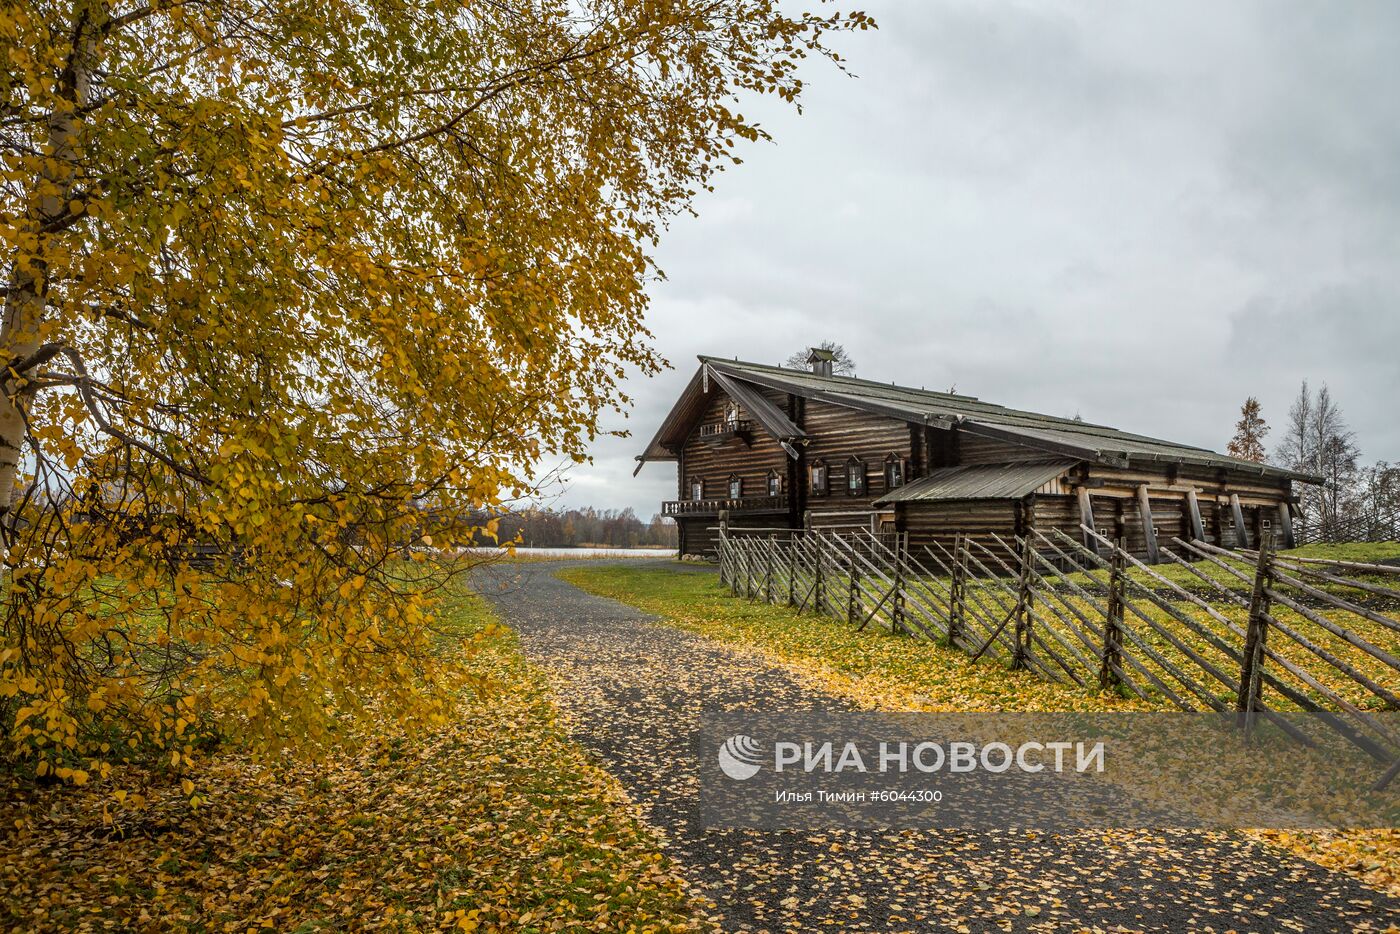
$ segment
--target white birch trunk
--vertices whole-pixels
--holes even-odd
[[[80,120],[74,111],[88,104],[92,66],[95,59],[103,5],[81,2],[76,5],[73,35],[77,37],[70,63],[68,80],[60,93],[65,106],[55,107],[48,120],[47,143],[53,157],[36,178],[26,220],[36,232],[53,219],[63,216],[72,191],[78,158],[76,146]],[[35,270],[13,268],[0,325],[0,350],[4,355],[4,364],[27,358],[37,350],[46,306],[43,262]],[[25,435],[22,382],[27,373],[6,373],[0,374],[0,517],[7,515],[18,484]]]

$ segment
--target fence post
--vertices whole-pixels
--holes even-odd
[[[953,557],[952,579],[950,587],[950,603],[948,627],[948,636],[950,645],[956,645],[956,641],[961,632],[964,615],[964,594],[966,571],[962,537],[961,533],[955,533]]]
[[[1241,680],[1237,701],[1237,726],[1244,726],[1246,740],[1253,732],[1256,711],[1261,707],[1263,656],[1267,634],[1267,616],[1271,608],[1271,601],[1266,589],[1270,585],[1273,536],[1271,530],[1263,530],[1260,540],[1241,667]]]
[[[859,575],[859,570],[852,560],[848,579],[847,614],[848,623],[854,625],[857,621],[857,599]]]
[[[733,565],[731,569],[730,583],[732,593],[736,596],[740,593],[739,575],[743,558],[742,546],[738,539],[731,539],[731,546],[733,553]]]
[[[739,596],[739,571],[743,556],[739,540],[730,538],[731,562],[729,582],[733,596]]]
[[[893,592],[891,616],[892,632],[899,634],[908,634],[905,625],[905,614],[904,547],[897,537],[895,553],[893,576]]]
[[[1117,686],[1122,682],[1118,672],[1122,665],[1121,645],[1124,608],[1125,540],[1120,537],[1115,543],[1111,560],[1107,614],[1105,621],[1099,680],[1101,690]]]
[[[789,536],[788,545],[788,590],[787,603],[790,607],[796,604],[797,544],[797,532],[793,531]]]
[[[824,559],[821,536],[820,531],[814,531],[814,558],[815,578],[813,596],[813,605],[815,610],[820,613],[824,611]]]
[[[743,579],[740,583],[736,581],[736,595],[747,596],[751,577],[751,557],[747,542],[741,535],[736,541],[740,546],[739,551],[742,565]]]
[[[719,525],[720,582],[722,586],[728,582],[727,578],[732,577],[732,569],[726,569],[726,556],[732,563],[732,554],[726,555],[727,550],[726,546],[729,542],[728,535],[728,510],[721,510],[718,517]]]
[[[748,543],[749,547],[749,559],[746,565],[745,586],[745,596],[751,601],[755,596],[757,575],[755,543],[762,540],[755,538],[751,538]]]
[[[1012,662],[1013,669],[1026,667],[1026,659],[1030,649],[1032,620],[1030,611],[1032,597],[1030,572],[1033,555],[1030,535],[1026,534],[1022,540],[1022,547],[1018,557],[1020,563],[1016,609],[1015,646]]]
[[[764,598],[766,603],[772,603],[773,593],[774,549],[774,538],[771,534],[765,552]]]

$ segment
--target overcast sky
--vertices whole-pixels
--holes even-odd
[[[847,346],[862,377],[964,392],[991,401],[1223,450],[1244,397],[1257,395],[1276,442],[1300,380],[1329,383],[1357,435],[1364,462],[1400,456],[1400,3],[1162,2],[1003,3],[923,1],[863,4],[881,30],[835,39],[856,78],[812,62],[802,115],[756,106],[777,142],[755,145],[697,206],[700,218],[674,223],[658,257],[669,279],[654,286],[650,326],[674,370],[627,386],[638,402],[624,426],[634,437],[599,441],[592,464],[572,469],[561,504],[635,508],[645,520],[676,493],[674,464],[650,464],[633,480],[634,459],[693,373],[698,352],[775,363],[810,343],[830,338]]]

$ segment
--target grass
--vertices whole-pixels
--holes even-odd
[[[557,575],[589,592],[620,600],[661,617],[667,624],[756,653],[784,666],[815,687],[876,710],[984,711],[1116,711],[1166,708],[1166,698],[1150,696],[1148,700],[1073,686],[1051,683],[1025,671],[1011,671],[1002,663],[984,659],[974,664],[963,651],[871,628],[859,633],[847,622],[813,614],[798,616],[792,609],[734,597],[720,586],[714,571],[651,567],[595,566],[562,569]],[[1332,869],[1352,874],[1372,885],[1400,895],[1400,831],[1389,829],[1338,831],[1250,831],[1251,835]]]
[[[1140,700],[1053,684],[1025,671],[1012,671],[991,659],[972,664],[964,653],[873,628],[858,632],[846,622],[812,614],[798,616],[793,610],[735,598],[719,586],[713,570],[680,568],[611,566],[565,568],[556,575],[592,593],[615,598],[665,618],[670,625],[754,650],[798,669],[804,676],[840,694],[867,701],[869,705],[949,711],[984,710],[1063,710],[1086,711],[1148,709]]]
[[[1400,560],[1400,542],[1384,542],[1380,543],[1350,543],[1310,545],[1284,552],[1284,556],[1289,556],[1349,561],[1363,563],[1377,563],[1390,560]]]
[[[567,737],[539,675],[525,663],[513,632],[496,625],[480,597],[457,590],[445,604],[440,622],[457,639],[443,650],[472,649],[460,662],[493,686],[486,695],[463,695],[451,723],[411,736],[386,725],[320,761],[255,763],[232,751],[214,757],[198,788],[206,803],[195,809],[175,779],[156,772],[136,777],[139,790],[118,801],[108,787],[42,787],[6,777],[0,817],[0,928],[32,930],[130,929],[281,930],[308,931],[365,927],[499,931],[609,930],[674,931],[698,929],[686,889],[648,830],[635,819],[619,786]]]
[[[1358,543],[1314,545],[1278,552],[1279,556],[1285,558],[1294,557],[1349,561],[1363,563],[1373,563],[1400,558],[1400,543]],[[1208,592],[1212,588],[1188,569],[1164,559],[1163,563],[1151,569],[1158,575],[1188,590],[1195,592]],[[1208,562],[1198,562],[1192,566],[1222,586],[1237,589],[1244,587],[1237,579]],[[1146,586],[1159,586],[1152,576],[1138,569],[1131,569],[1128,575]],[[1173,544],[1170,550],[1179,551]]]
[[[1166,562],[1151,569],[1128,567],[1125,652],[1152,669],[1171,691],[1199,707],[1205,703],[1202,694],[1227,707],[1234,704],[1240,666],[1237,655],[1246,627],[1255,567],[1248,560],[1227,559],[1240,577],[1211,562],[1201,561],[1186,567]],[[1265,668],[1310,702],[1336,710],[1338,699],[1363,710],[1382,711],[1388,702],[1375,688],[1396,692],[1397,671],[1375,654],[1318,624],[1305,614],[1276,601],[1270,612],[1273,618],[1333,658],[1326,660],[1282,630],[1270,634],[1269,651],[1307,673],[1321,688],[1270,659]],[[1036,632],[1085,682],[1097,679],[1100,628],[1107,609],[1107,570],[1047,576],[1053,587],[1036,584],[1033,604]],[[968,577],[970,614],[983,622],[970,628],[980,642],[1016,602],[1014,580]],[[1345,609],[1321,608],[1313,598],[1280,582],[1277,589],[1373,646],[1394,652],[1396,630]],[[1398,620],[1396,601],[1340,585],[1307,579],[1315,587]],[[1378,560],[1400,545],[1360,545],[1295,550],[1283,556],[1305,557],[1312,553],[1348,554],[1352,560]],[[1168,693],[1131,664],[1123,668],[1144,694],[1143,703],[1160,709],[1178,709]],[[1270,705],[1283,710],[1300,710],[1294,699],[1271,688]],[[951,584],[946,577],[921,578],[939,596],[947,593]],[[1215,609],[1214,615],[1155,578],[1164,578]],[[1168,672],[1174,666],[1196,681],[1195,689],[1184,686]],[[1062,680],[1065,672],[1042,650],[1037,650],[1051,671]],[[845,594],[845,577],[828,581],[828,592]],[[1396,590],[1400,580],[1392,576],[1379,581]],[[1341,666],[1374,683],[1368,687]],[[1215,671],[1207,672],[1197,659],[1204,659]],[[1075,614],[1090,620],[1091,626],[1082,626]],[[980,560],[994,567],[988,555]],[[877,594],[866,597],[872,606]]]

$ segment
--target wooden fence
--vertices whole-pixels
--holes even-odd
[[[1161,550],[1163,564],[1151,568],[1086,526],[1082,538],[1033,530],[1020,538],[958,536],[952,549],[936,544],[911,550],[904,535],[820,530],[720,530],[720,578],[735,594],[841,618],[860,631],[873,626],[901,635],[955,647],[975,661],[986,656],[1067,685],[1125,692],[1157,705],[1189,711],[1233,712],[1248,735],[1261,717],[1304,743],[1313,741],[1282,713],[1308,712],[1382,763],[1376,788],[1384,788],[1400,771],[1400,733],[1378,713],[1399,710],[1400,568],[1350,562],[1313,560],[1275,554],[1266,539],[1257,551],[1228,551],[1202,541],[1175,539]]]
[[[1400,541],[1400,509],[1393,509],[1355,515],[1330,522],[1317,521],[1305,516],[1296,523],[1296,537],[1299,544]]]

